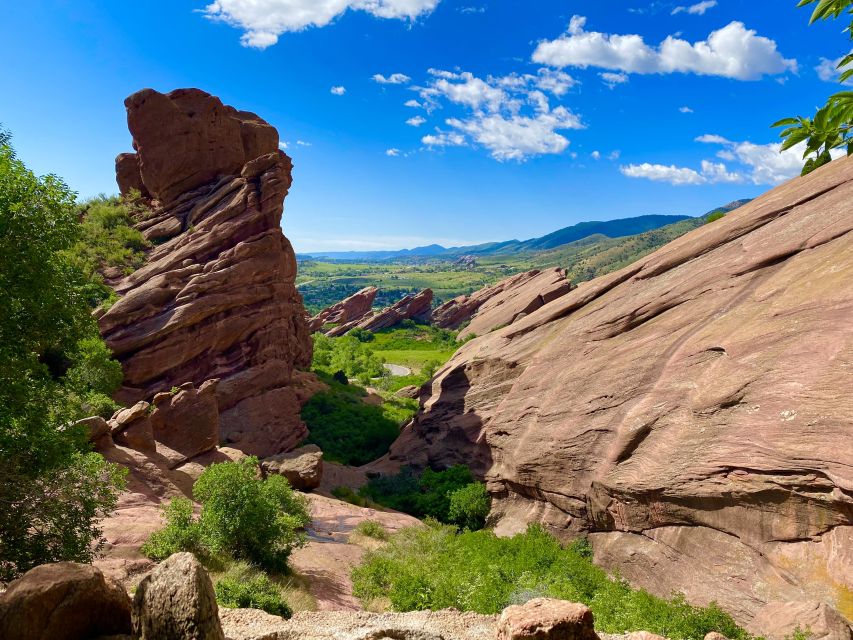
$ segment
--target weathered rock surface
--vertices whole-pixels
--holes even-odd
[[[716,222],[697,229],[626,268],[590,282],[506,327],[464,345],[432,381],[432,395],[392,449],[391,458],[399,463],[446,465],[466,463],[487,480],[500,532],[511,533],[536,520],[564,539],[590,531],[596,560],[638,585],[664,596],[677,589],[698,605],[716,600],[742,623],[749,623],[768,601],[818,600],[837,607],[849,620],[853,609],[853,395],[853,158],[839,160],[774,190]]]
[[[8,588],[0,597],[0,638],[7,640],[81,640],[95,637],[129,633],[131,629],[131,602],[125,590],[113,581],[105,578],[101,571],[90,565],[63,562],[38,566],[10,584]]]
[[[582,604],[547,598],[535,598],[522,605],[515,605],[505,608],[499,619],[496,636],[497,640],[599,640],[594,628],[593,615],[590,609]]]
[[[307,491],[319,487],[322,480],[323,470],[323,451],[316,445],[306,445],[290,452],[271,457],[261,461],[261,468],[264,474],[268,475],[275,474],[283,476],[287,479],[293,488],[302,491]]]
[[[370,331],[376,331],[396,326],[406,320],[413,320],[421,322],[427,322],[431,321],[433,293],[432,289],[426,289],[416,294],[409,294],[393,305],[373,314],[369,314],[359,321],[352,322],[341,325],[330,330],[327,335],[334,337],[346,334],[353,329],[358,328]]]
[[[147,236],[161,242],[150,251],[143,267],[114,284],[121,299],[99,318],[101,333],[123,367],[125,379],[117,399],[132,404],[191,381],[199,389],[207,380],[220,379],[215,393],[219,414],[220,438],[249,453],[268,456],[292,447],[307,435],[299,416],[299,399],[291,383],[295,368],[310,364],[311,344],[302,300],[295,287],[296,264],[294,250],[281,232],[282,202],[291,184],[291,159],[278,149],[278,132],[253,114],[234,110],[203,91],[185,88],[164,95],[148,88],[126,99],[128,122],[137,152],[117,158],[117,175],[122,192],[139,187],[152,198],[152,210],[135,225]]]
[[[225,640],[218,614],[218,608],[213,585],[207,573],[191,553],[178,553],[167,559],[139,584],[133,600],[133,634],[141,640]]]
[[[797,629],[807,633],[810,640],[853,640],[853,631],[847,622],[836,610],[821,602],[771,602],[760,610],[748,629],[770,640],[785,640],[792,637]]]
[[[154,410],[151,414],[152,433],[156,442],[179,454],[173,461],[174,467],[182,464],[188,460],[215,448],[219,441],[219,411],[216,395],[218,380],[207,380],[197,390],[192,382],[182,385],[176,393],[164,392],[155,395],[153,399]]]
[[[322,311],[311,319],[309,323],[309,329],[311,333],[319,331],[327,324],[341,325],[359,321],[370,312],[378,291],[377,287],[366,287],[340,302],[333,305]]]
[[[496,284],[482,289],[472,294],[457,297],[436,308],[433,313],[433,325],[448,329],[457,329],[466,322],[471,322],[459,335],[460,339],[473,335],[479,336],[501,327],[507,326],[545,305],[569,293],[572,289],[572,284],[566,277],[566,270],[558,268],[543,270],[534,270],[512,276]]]

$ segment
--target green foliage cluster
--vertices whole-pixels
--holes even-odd
[[[192,503],[186,498],[175,498],[163,509],[167,527],[154,533],[142,548],[143,553],[156,560],[161,560],[179,551],[190,551],[204,558],[223,556],[248,561],[270,571],[286,571],[288,558],[292,550],[304,544],[305,537],[301,530],[309,521],[305,498],[293,491],[285,478],[275,475],[261,480],[257,458],[249,457],[240,461],[210,465],[193,485],[193,496],[202,506],[200,516],[194,517]]]
[[[216,581],[215,588],[216,598],[219,605],[230,608],[250,608],[259,609],[271,614],[287,618],[291,618],[293,612],[282,596],[280,587],[273,582],[268,575],[254,568],[251,564],[244,562],[236,562],[229,566],[225,574]]]
[[[390,400],[381,406],[367,405],[359,393],[360,389],[336,384],[328,391],[317,394],[302,408],[301,417],[308,427],[310,434],[306,442],[320,446],[326,459],[354,466],[365,464],[384,455],[399,434],[401,423],[413,412],[413,408],[405,405],[405,399]]]
[[[708,224],[716,221],[725,217],[725,213],[721,211],[717,211],[710,214],[705,217],[705,223]]]
[[[846,147],[847,155],[853,155],[853,91],[842,91],[831,96],[823,107],[818,110],[813,118],[799,116],[780,120],[771,126],[784,128],[780,135],[783,140],[782,151],[786,150],[802,142],[806,143],[803,157],[806,161],[801,175],[805,175],[830,162],[832,150]],[[821,20],[837,19],[845,14],[853,18],[853,0],[800,0],[798,7],[815,6],[809,23]],[[839,82],[845,82],[853,76],[853,51],[838,62]],[[853,41],[853,19],[846,30]]]
[[[372,378],[382,377],[384,371],[381,360],[376,356],[371,348],[357,337],[348,335],[337,338],[331,338],[319,333],[314,335],[314,352],[312,365],[315,370],[332,374],[341,371],[349,378],[358,380],[364,384],[368,384]]]
[[[421,518],[431,518],[444,523],[454,524],[462,528],[478,529],[483,527],[490,508],[490,501],[484,485],[475,481],[469,468],[463,465],[457,465],[442,471],[435,471],[428,468],[419,474],[409,467],[405,467],[397,474],[372,478],[359,492],[360,496],[383,506]]]
[[[456,528],[433,523],[426,526],[407,529],[392,536],[388,544],[368,553],[363,564],[353,571],[354,594],[364,601],[387,597],[396,611],[436,610],[450,607],[487,614],[496,614],[508,605],[522,603],[534,597],[547,596],[588,604],[594,613],[597,630],[612,633],[646,630],[674,640],[701,640],[708,632],[717,631],[731,639],[745,639],[748,635],[715,605],[704,608],[691,607],[680,597],[665,600],[628,586],[624,581],[612,578],[590,561],[586,545],[575,544],[563,547],[539,526],[533,525],[526,532],[510,538],[499,538],[489,531],[457,533]]]
[[[121,370],[100,339],[86,294],[90,282],[69,257],[67,252],[80,237],[81,229],[75,211],[74,193],[56,176],[37,177],[16,157],[7,132],[0,130],[0,343],[0,503],[4,506],[0,523],[0,580],[8,580],[39,564],[62,560],[89,561],[102,545],[101,529],[96,524],[115,507],[117,495],[123,485],[123,473],[89,450],[85,428],[70,426],[74,421],[94,413],[110,413],[115,407],[109,397],[121,381]]]
[[[358,524],[354,529],[354,533],[377,540],[384,541],[388,540],[389,535],[386,529],[378,522],[371,520],[365,520]]]

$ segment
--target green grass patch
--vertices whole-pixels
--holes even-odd
[[[510,604],[520,604],[540,595],[588,604],[593,611],[597,630],[612,633],[646,630],[674,640],[702,640],[707,633],[716,631],[734,640],[743,640],[750,636],[715,604],[705,608],[691,607],[680,596],[667,600],[633,588],[623,581],[609,576],[591,562],[588,544],[581,542],[564,547],[538,525],[531,525],[526,532],[510,538],[499,538],[490,531],[456,533],[455,527],[434,524],[408,529],[392,536],[388,544],[367,554],[364,563],[353,571],[354,594],[367,603],[386,597],[395,611],[436,610],[452,607],[487,614],[497,614]]]
[[[284,598],[281,587],[273,582],[269,576],[244,562],[238,562],[232,564],[216,582],[215,587],[216,598],[219,605],[230,608],[248,608],[259,609],[271,614],[287,618],[292,616],[293,611]]]

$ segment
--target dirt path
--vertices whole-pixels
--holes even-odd
[[[382,365],[386,370],[390,372],[392,376],[397,377],[401,377],[408,376],[412,374],[412,370],[406,367],[400,365],[394,364],[386,364],[388,363]]]

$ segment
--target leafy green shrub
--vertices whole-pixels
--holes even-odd
[[[339,486],[334,488],[331,492],[334,497],[350,504],[363,507],[368,506],[368,500],[354,491],[349,487],[343,486]]]
[[[705,219],[705,223],[708,224],[720,219],[724,218],[726,214],[720,211],[709,214]]]
[[[216,598],[219,605],[230,608],[250,608],[259,609],[271,614],[287,618],[292,617],[292,610],[282,597],[281,589],[265,574],[256,570],[246,562],[238,562],[230,566],[225,574],[217,580],[215,587]]]
[[[461,528],[476,531],[484,527],[491,508],[491,502],[490,497],[483,483],[472,483],[450,493],[449,498],[448,518],[449,522],[455,524]]]
[[[499,538],[489,531],[457,533],[454,527],[432,523],[425,527],[406,529],[392,536],[386,546],[368,553],[363,564],[353,571],[354,594],[365,601],[387,596],[396,611],[454,608],[486,614],[499,613],[505,606],[541,595],[585,603],[594,611],[597,630],[612,633],[647,630],[675,640],[701,640],[709,631],[717,631],[730,638],[745,639],[748,635],[715,605],[705,608],[692,607],[679,598],[664,600],[612,578],[571,546],[564,548],[540,527],[533,525],[526,532],[510,538]]]
[[[326,459],[354,466],[363,465],[384,455],[400,433],[400,415],[392,412],[397,403],[387,407],[379,407],[366,404],[358,395],[333,389],[316,395],[302,408],[301,417],[308,427],[310,434],[306,442],[320,445]]]
[[[259,477],[257,458],[250,457],[237,462],[214,464],[203,472],[193,487],[194,498],[203,505],[198,520],[192,516],[192,506],[187,499],[178,498],[165,507],[166,528],[152,535],[143,550],[154,559],[165,557],[177,551],[191,551],[207,557],[223,554],[250,561],[261,567],[275,571],[286,571],[287,560],[292,550],[304,544],[305,535],[299,530],[309,522],[306,499],[292,490],[286,479],[275,474],[264,480]]]
[[[40,564],[65,560],[89,563],[102,545],[101,530],[97,525],[114,507],[126,473],[91,452],[84,429],[69,424],[92,413],[106,413],[114,406],[109,397],[121,381],[120,370],[100,339],[86,292],[93,283],[69,256],[69,250],[81,237],[81,226],[75,212],[75,195],[57,176],[36,177],[15,155],[8,133],[0,129],[0,320],[0,502],[3,513],[0,519],[0,580],[9,580]]]
[[[369,346],[356,337],[349,335],[336,338],[331,338],[319,333],[313,336],[314,341],[313,368],[331,374],[341,371],[349,378],[358,379],[366,384],[373,378],[382,377],[384,370],[381,360],[376,356]]]
[[[368,343],[374,341],[375,337],[373,332],[367,330],[359,327],[356,327],[347,334],[357,339],[363,343]]]
[[[358,524],[354,529],[354,533],[367,537],[382,541],[388,540],[389,536],[387,531],[379,522],[371,520],[365,520]]]
[[[451,497],[454,493],[476,483],[469,469],[463,465],[457,465],[443,471],[424,470],[419,476],[412,468],[404,467],[397,475],[386,475],[373,478],[359,491],[360,495],[384,506],[407,513],[419,518],[433,518],[441,522],[448,523],[454,522],[450,515]],[[476,500],[470,501],[481,489],[468,489],[469,493],[460,495],[457,499],[457,515],[460,520],[466,520],[467,516],[482,510],[482,504],[475,505]],[[463,507],[470,507],[472,511],[463,513]],[[476,524],[477,518],[473,518],[467,524]],[[487,509],[482,521],[488,513]]]

